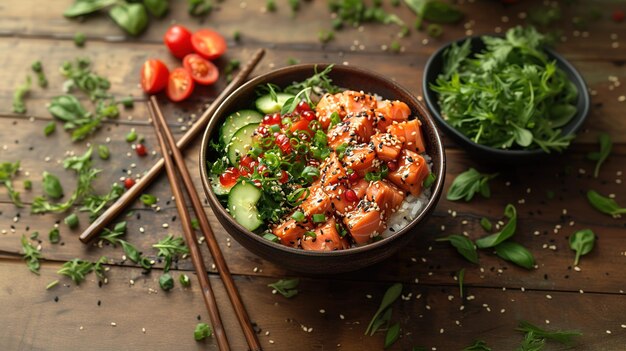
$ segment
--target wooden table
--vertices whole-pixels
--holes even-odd
[[[590,4],[564,6],[560,26],[564,39],[557,48],[584,76],[594,99],[591,114],[570,150],[548,162],[501,169],[481,165],[446,138],[447,187],[457,174],[471,167],[501,175],[492,182],[492,198],[478,198],[469,203],[441,200],[432,218],[409,246],[383,263],[358,272],[321,277],[303,276],[257,258],[230,239],[207,208],[208,214],[252,319],[258,326],[260,340],[266,350],[382,350],[384,332],[371,337],[362,335],[386,288],[396,281],[404,283],[404,297],[393,306],[393,320],[400,322],[403,336],[391,349],[404,351],[420,345],[429,350],[459,350],[480,338],[496,350],[514,350],[520,343],[523,335],[513,329],[523,319],[549,329],[577,329],[583,332],[575,350],[626,350],[626,274],[626,220],[611,218],[592,209],[583,196],[588,189],[615,195],[618,202],[626,204],[623,181],[626,158],[625,88],[614,81],[626,79],[625,23],[613,23],[608,17],[619,4],[606,0],[597,2],[605,18],[590,24],[588,29],[575,29],[570,18],[590,12]],[[256,74],[287,65],[289,57],[304,62],[329,62],[359,66],[385,74],[420,96],[423,66],[430,54],[446,41],[468,34],[492,33],[520,23],[530,4],[505,6],[493,1],[464,2],[460,6],[467,16],[460,25],[446,26],[443,38],[436,40],[414,30],[402,40],[403,52],[396,54],[381,49],[396,39],[399,27],[370,24],[337,32],[335,40],[325,45],[318,43],[317,31],[330,28],[331,18],[325,1],[304,2],[295,17],[283,1],[275,13],[263,13],[264,1],[223,1],[204,22],[188,17],[184,2],[177,2],[164,20],[152,20],[148,30],[138,38],[129,38],[104,15],[91,17],[83,23],[66,20],[61,14],[71,0],[25,0],[0,3],[0,161],[22,161],[16,185],[27,205],[42,191],[40,178],[44,169],[58,175],[67,193],[75,188],[75,177],[59,163],[69,151],[82,154],[89,145],[105,143],[113,150],[109,162],[94,158],[95,167],[103,169],[95,187],[102,194],[128,170],[135,174],[146,170],[158,156],[138,158],[124,138],[132,127],[145,137],[148,150],[158,149],[138,83],[139,68],[147,57],[161,58],[172,67],[177,63],[167,52],[160,39],[171,22],[183,23],[193,29],[211,26],[229,38],[229,52],[220,65],[235,57],[244,63],[259,46],[269,49]],[[192,335],[196,322],[208,320],[195,278],[190,289],[177,285],[170,293],[159,290],[160,263],[148,275],[130,261],[123,262],[121,248],[85,246],[76,238],[89,221],[81,212],[81,228],[72,231],[60,224],[62,243],[51,245],[46,233],[66,215],[30,215],[28,207],[16,209],[2,187],[0,203],[0,350],[165,350],[218,349],[213,340],[195,342]],[[74,143],[60,127],[49,137],[43,137],[43,128],[51,119],[45,104],[60,92],[63,80],[56,67],[81,55],[92,59],[95,71],[110,78],[115,96],[132,95],[138,103],[85,141]],[[467,263],[447,244],[433,241],[444,235],[467,232],[473,239],[485,234],[478,223],[482,217],[501,220],[506,203],[515,204],[520,216],[515,240],[532,250],[539,268],[528,272],[482,251],[479,266]],[[168,183],[164,175],[147,191],[159,197],[160,212],[134,203],[129,220],[128,240],[152,257],[157,253],[150,247],[168,233],[181,234]],[[65,277],[55,289],[44,289],[64,262],[77,257],[93,261],[104,255],[112,260],[108,284],[99,287],[93,274],[78,287]],[[179,137],[225,85],[223,81],[214,87],[198,89],[190,102],[163,107],[170,124]],[[27,100],[28,114],[19,116],[11,112],[11,96],[37,59],[42,61],[50,83],[49,89],[34,88]],[[20,236],[39,230],[44,260],[40,277],[29,272],[21,258]],[[247,349],[217,274],[210,272],[233,350]],[[581,260],[579,271],[573,268],[574,253],[568,247],[568,236],[582,228],[591,228],[599,238],[595,249]],[[597,148],[598,133],[609,132],[616,146],[597,179],[591,175],[594,165],[585,154]],[[298,295],[293,300],[272,294],[268,284],[285,277],[301,277]],[[185,153],[199,191],[198,160],[199,142]],[[175,278],[194,269],[189,260],[181,260],[172,272]],[[389,9],[411,24],[415,17],[404,5]],[[75,47],[71,37],[79,30],[89,37],[84,49]],[[460,299],[456,273],[464,267],[466,299]],[[22,190],[23,179],[33,179],[32,191]],[[235,30],[241,32],[241,43],[230,40]]]

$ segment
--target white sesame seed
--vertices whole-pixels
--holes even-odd
[[[114,322],[111,322],[111,326],[114,327],[118,325]]]

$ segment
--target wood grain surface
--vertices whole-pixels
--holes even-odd
[[[149,152],[158,149],[138,80],[139,69],[146,58],[160,58],[173,68],[177,60],[169,55],[160,39],[170,23],[183,23],[192,29],[209,26],[223,33],[229,41],[228,55],[217,63],[223,68],[230,58],[244,62],[259,46],[269,49],[254,75],[287,65],[288,59],[353,65],[381,72],[420,96],[423,67],[430,54],[446,42],[470,34],[492,33],[523,22],[530,8],[541,5],[540,1],[505,6],[495,1],[457,1],[467,16],[459,25],[445,26],[443,38],[434,39],[412,29],[409,37],[398,39],[399,26],[370,24],[337,32],[335,40],[323,45],[317,40],[317,31],[332,27],[326,1],[302,1],[301,10],[292,16],[285,0],[275,14],[262,11],[265,1],[218,1],[215,11],[204,20],[189,18],[184,1],[172,1],[171,12],[162,20],[153,20],[145,33],[136,38],[128,37],[105,15],[90,16],[83,22],[64,19],[62,13],[72,0],[0,2],[0,162],[21,160],[21,169],[14,183],[27,207],[19,209],[12,204],[4,187],[0,192],[0,350],[218,350],[214,339],[196,343],[192,334],[198,320],[208,321],[196,279],[188,289],[177,286],[167,294],[157,286],[163,263],[158,261],[149,275],[124,257],[121,248],[95,242],[85,247],[77,238],[88,223],[87,214],[78,212],[81,226],[71,231],[61,222],[67,214],[30,215],[29,206],[42,191],[41,175],[44,170],[58,175],[67,194],[77,186],[74,173],[64,170],[60,161],[70,153],[81,154],[91,145],[106,144],[112,151],[108,162],[94,157],[94,166],[102,170],[94,186],[101,194],[122,177],[142,174],[159,155],[139,158],[124,137],[133,128],[144,137]],[[441,200],[433,216],[412,243],[387,261],[357,272],[338,275],[304,276],[258,258],[238,245],[219,224],[205,201],[205,209],[265,350],[382,350],[384,338],[382,331],[371,337],[362,335],[386,288],[396,281],[404,283],[403,296],[393,306],[393,320],[401,323],[401,338],[390,350],[409,350],[420,345],[429,350],[460,350],[480,338],[496,350],[516,350],[524,336],[514,330],[519,320],[527,320],[548,329],[574,329],[582,331],[574,350],[626,350],[626,275],[626,218],[613,219],[594,210],[583,196],[590,189],[615,196],[617,202],[626,206],[626,192],[623,184],[626,161],[626,86],[614,82],[626,81],[626,26],[610,21],[610,13],[624,4],[606,0],[565,6],[558,27],[562,33],[555,48],[583,74],[593,98],[589,118],[569,151],[546,162],[503,169],[471,158],[445,136],[447,160],[446,189],[457,175],[472,166],[483,172],[498,172],[489,200],[479,197],[468,203]],[[43,128],[52,119],[45,105],[62,90],[63,79],[57,67],[77,57],[89,57],[96,72],[111,79],[111,92],[117,97],[133,96],[135,108],[121,111],[119,119],[106,121],[103,127],[85,141],[73,143],[59,123],[54,134],[44,137]],[[474,266],[461,258],[448,244],[434,241],[441,236],[465,233],[475,239],[487,234],[478,223],[482,217],[504,222],[503,209],[508,202],[516,206],[519,216],[516,239],[534,254],[538,268],[528,271],[503,261],[487,250],[480,252],[480,263]],[[127,240],[156,260],[153,244],[168,234],[183,235],[168,181],[164,175],[146,191],[158,197],[158,210],[136,202],[120,220],[128,221]],[[226,84],[223,79],[213,87],[198,89],[189,101],[177,105],[162,100],[163,112],[176,137],[180,137]],[[93,261],[106,255],[110,269],[108,284],[99,286],[94,275],[78,286],[55,273],[64,262],[77,257]],[[225,292],[206,247],[202,248],[233,351],[247,349]],[[26,101],[28,113],[20,116],[11,111],[13,91],[25,79],[34,60],[41,60],[49,81],[49,89],[33,88]],[[29,272],[21,257],[20,237],[38,230],[43,261],[40,277]],[[574,252],[569,249],[568,239],[576,230],[591,228],[599,238],[593,251],[582,258],[578,269],[573,268]],[[598,150],[597,135],[606,131],[616,144],[597,179],[592,176],[594,163],[586,159],[587,152]],[[290,300],[276,294],[266,285],[286,277],[300,277],[299,294]],[[185,154],[186,162],[204,201],[199,176],[199,140]],[[598,7],[604,17],[585,28],[574,28],[571,18],[582,15]],[[385,8],[411,24],[416,16],[403,5],[396,8],[385,2]],[[189,258],[174,263],[172,275],[194,274]],[[60,222],[61,244],[50,244],[46,234]],[[465,268],[465,299],[460,299],[456,274]],[[78,31],[88,35],[84,49],[76,48],[71,38]],[[397,39],[404,49],[398,55],[381,49]],[[47,291],[46,284],[60,277],[61,284]],[[33,190],[23,190],[25,179],[33,180]],[[242,41],[231,40],[234,31],[241,31]],[[561,349],[551,343],[547,349]]]

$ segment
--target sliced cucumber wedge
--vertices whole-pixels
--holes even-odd
[[[232,187],[225,187],[221,184],[219,175],[211,175],[210,178],[211,186],[214,193],[219,196],[226,195],[228,195]]]
[[[272,113],[279,112],[286,101],[295,95],[284,93],[277,93],[276,96],[277,98],[275,102],[269,94],[262,96],[256,100],[256,108],[266,114]]]
[[[259,216],[259,213],[256,205],[262,194],[260,189],[248,182],[240,182],[231,188],[228,200],[228,208],[231,215],[236,221],[247,229],[252,231],[260,227],[263,223]]]
[[[246,154],[251,148],[253,141],[253,135],[259,124],[257,123],[253,123],[245,126],[236,131],[230,141],[227,145],[227,155],[230,162],[233,166],[236,166],[240,157]]]
[[[228,116],[220,129],[220,140],[223,145],[227,145],[230,141],[237,130],[249,124],[262,122],[263,116],[259,112],[252,110],[240,110]]]

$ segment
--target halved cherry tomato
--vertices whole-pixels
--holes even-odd
[[[230,167],[226,169],[224,173],[220,175],[219,180],[222,186],[229,187],[235,185],[236,182],[240,175],[239,170],[234,167]]]
[[[167,86],[169,71],[165,64],[161,61],[156,59],[148,59],[143,65],[140,73],[141,77],[141,84],[142,88],[146,93],[150,94],[154,94],[159,92]]]
[[[129,177],[124,179],[124,186],[126,189],[130,189],[131,187],[135,185],[135,180],[133,178]]]
[[[167,95],[169,99],[175,102],[181,101],[187,98],[192,92],[194,88],[194,81],[192,78],[190,73],[182,67],[178,67],[170,73],[167,88]]]
[[[226,52],[227,45],[225,39],[218,33],[208,29],[202,29],[192,34],[191,41],[194,51],[208,60],[213,60],[218,58]]]
[[[172,25],[167,31],[164,36],[164,42],[170,51],[174,56],[178,58],[182,58],[189,54],[193,52],[193,47],[191,43],[191,33],[186,27],[179,25]]]
[[[302,118],[292,123],[290,130],[292,133],[299,130],[304,131],[310,130],[309,129],[309,121],[306,119]]]
[[[219,76],[219,72],[217,67],[211,62],[207,60],[196,54],[189,54],[184,57],[183,62],[183,66],[191,75],[194,80],[199,84],[206,85],[210,85],[216,82]]]

